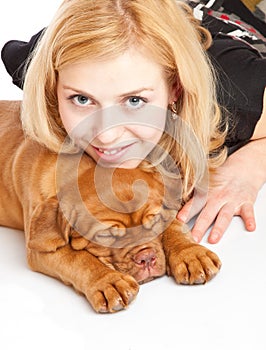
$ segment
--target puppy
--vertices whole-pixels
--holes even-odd
[[[187,228],[175,219],[178,207],[178,185],[166,180],[157,171],[146,171],[139,169],[105,169],[97,166],[91,158],[84,154],[67,155],[63,154],[54,154],[41,145],[24,137],[20,121],[20,101],[1,101],[0,106],[0,159],[1,165],[0,196],[0,225],[25,231],[28,265],[34,270],[56,278],[73,287],[87,298],[94,310],[98,312],[115,312],[126,308],[138,294],[139,284],[168,273],[180,284],[199,284],[204,283],[214,277],[222,266],[216,254],[194,242]]]

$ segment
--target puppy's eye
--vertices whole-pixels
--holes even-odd
[[[115,241],[116,240],[114,236],[112,235],[111,230],[112,229],[108,229],[104,230],[101,230],[97,232],[94,236],[94,240],[101,245],[106,246],[111,246]]]
[[[157,214],[152,214],[146,215],[144,216],[142,222],[143,220],[143,224],[144,228],[148,229],[152,229],[153,226],[160,221],[161,221],[161,214],[159,213]]]
[[[113,236],[118,237],[122,237],[126,234],[126,230],[125,228],[121,228],[116,226],[112,227],[110,228],[112,229],[110,229]]]

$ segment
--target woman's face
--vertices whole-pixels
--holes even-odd
[[[162,67],[146,56],[135,50],[130,50],[116,58],[108,60],[89,61],[68,65],[59,71],[57,91],[60,115],[64,126],[68,134],[80,146],[97,162],[104,166],[112,167],[135,168],[150,152],[160,140],[165,126],[168,104],[174,101],[174,93],[169,90],[163,72]]]

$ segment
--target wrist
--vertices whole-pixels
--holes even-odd
[[[240,167],[240,171],[249,172],[250,174],[250,178],[254,187],[258,190],[263,186],[266,181],[266,138],[262,138],[255,140],[251,141],[231,155],[229,157],[227,161],[230,162],[238,163]],[[243,166],[245,167],[243,170]]]

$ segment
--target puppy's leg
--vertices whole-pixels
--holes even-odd
[[[213,278],[218,272],[221,266],[221,263],[217,255],[208,249],[194,242],[188,230],[184,225],[175,219],[175,220],[163,234],[163,244],[166,257],[168,274],[173,276],[178,284],[202,284]]]
[[[28,263],[33,270],[43,273],[61,280],[66,284],[71,285],[78,291],[85,295],[96,312],[114,312],[126,308],[138,293],[139,286],[134,278],[111,269],[102,263],[94,256],[85,250],[75,251],[70,245],[73,230],[71,226],[60,211],[58,200],[55,198],[51,198],[39,204],[34,210],[28,225],[25,230],[28,255]]]
[[[69,244],[53,252],[41,252],[29,249],[28,252],[28,262],[31,268],[34,270],[56,278],[68,285],[72,285],[76,290],[84,294],[96,312],[115,312],[126,308],[136,296],[138,292],[139,286],[133,277],[121,273],[111,269],[104,265],[95,257],[86,251],[74,251]]]

